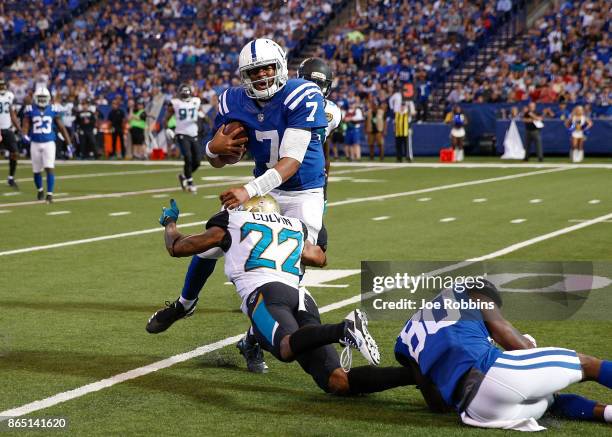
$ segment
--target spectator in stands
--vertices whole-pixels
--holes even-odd
[[[529,102],[528,106],[524,108],[523,119],[525,125],[526,131],[525,152],[526,150],[524,161],[528,161],[530,156],[533,144],[535,146],[539,163],[543,161],[543,150],[540,130],[543,128],[542,116],[537,110],[535,102]]]
[[[121,158],[124,159],[125,155],[124,126],[126,116],[124,111],[121,107],[121,102],[119,96],[112,101],[112,108],[108,115],[107,119],[111,122],[112,140],[112,150],[109,158],[113,159],[118,158],[120,153]],[[117,150],[117,140],[119,140],[119,150]]]

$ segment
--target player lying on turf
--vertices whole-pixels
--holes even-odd
[[[464,423],[472,426],[533,431],[544,429],[536,421],[548,411],[569,419],[612,422],[612,406],[600,404],[577,395],[556,393],[574,383],[582,381],[595,381],[612,389],[612,363],[566,349],[554,347],[537,348],[534,339],[527,335],[521,335],[501,314],[502,300],[494,284],[484,280],[481,288],[474,282],[463,293],[448,288],[432,300],[447,309],[445,302],[478,302],[490,308],[466,310],[461,309],[419,310],[407,323],[397,339],[395,350],[397,360],[402,364],[412,368],[428,380],[430,389],[437,387],[442,398],[424,394],[431,408],[441,412],[452,406],[458,411]],[[491,342],[491,338],[506,351],[501,350]]]
[[[351,347],[359,350],[370,364],[378,365],[380,360],[377,344],[368,332],[366,315],[358,309],[351,311],[342,322],[335,324],[321,324],[318,308],[314,300],[307,291],[298,287],[303,264],[322,267],[327,259],[321,248],[307,241],[307,228],[300,220],[279,215],[279,204],[270,196],[255,196],[246,202],[242,211],[222,211],[207,221],[205,233],[184,236],[178,232],[176,225],[180,212],[174,200],[170,202],[171,207],[163,209],[160,222],[165,228],[165,243],[170,256],[185,257],[219,246],[225,253],[225,271],[228,278],[235,286],[242,300],[241,310],[249,317],[256,338],[261,346],[283,362],[297,361],[323,391],[338,394],[354,394],[375,392],[414,383],[412,370],[404,367],[382,368],[364,366],[351,369]],[[346,347],[342,353],[342,365],[333,343],[340,343]]]

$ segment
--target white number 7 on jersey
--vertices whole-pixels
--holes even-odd
[[[270,159],[266,164],[268,168],[274,167],[278,161],[279,157],[279,138],[278,131],[274,130],[264,131],[260,131],[256,130],[255,132],[257,141],[262,142],[266,140],[270,140]]]
[[[306,102],[305,106],[309,108],[311,107],[313,108],[312,110],[306,119],[306,121],[307,121],[311,122],[315,120],[314,116],[318,107],[318,102],[314,101],[315,102]]]

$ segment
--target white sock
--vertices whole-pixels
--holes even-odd
[[[185,299],[181,296],[180,298],[179,296],[179,301],[182,305],[183,307],[186,311],[188,310],[192,307],[196,300],[189,300]]]
[[[584,151],[582,148],[579,152],[579,157],[581,163],[584,159]]]
[[[572,162],[576,163],[577,161],[578,163],[578,151],[577,149],[573,149],[572,154]]]
[[[612,423],[612,405],[607,405],[604,410],[603,417],[604,415],[604,421],[608,423]]]
[[[8,178],[9,180],[13,180],[14,178],[14,177],[9,175]]]
[[[53,193],[54,192],[47,192],[47,195],[51,195],[52,197]]]

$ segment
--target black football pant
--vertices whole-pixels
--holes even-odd
[[[180,149],[184,159],[184,175],[187,179],[191,179],[193,173],[199,168],[202,157],[202,153],[198,143],[198,138],[180,134],[176,136],[176,141]]]

